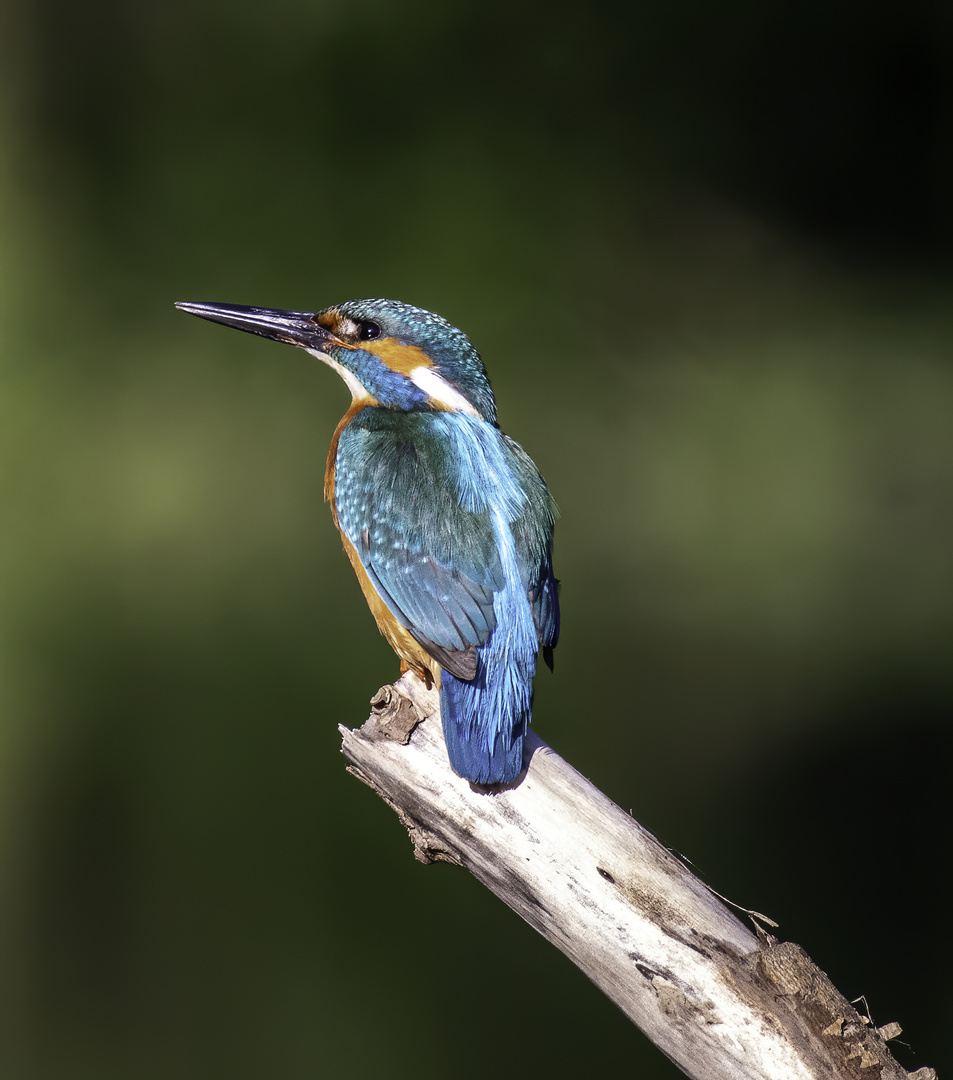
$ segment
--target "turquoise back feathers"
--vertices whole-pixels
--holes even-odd
[[[551,568],[555,505],[535,465],[522,448],[498,429],[492,391],[481,358],[466,336],[439,316],[395,300],[356,300],[311,313],[207,304],[179,304],[188,312],[306,349],[340,373],[352,393],[352,405],[333,437],[325,486],[347,552],[380,628],[407,667],[440,684],[441,713],[450,761],[457,774],[478,784],[512,783],[523,769],[522,740],[531,717],[532,683],[540,647],[549,661],[559,633],[558,587]]]

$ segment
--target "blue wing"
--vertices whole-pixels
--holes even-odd
[[[556,509],[554,501],[534,464],[522,447],[506,435],[501,435],[508,450],[515,460],[527,495],[527,509],[513,524],[514,541],[528,593],[539,642],[542,647],[547,664],[552,668],[552,651],[558,642],[560,621],[558,594],[558,582],[553,573],[552,556],[552,542]]]
[[[465,509],[457,499],[447,445],[432,432],[424,414],[407,414],[370,407],[359,414],[342,432],[338,445],[335,476],[335,502],[340,526],[356,550],[364,568],[387,607],[431,655],[460,678],[473,679],[476,669],[476,648],[484,644],[495,626],[492,597],[504,582],[489,513]]]
[[[335,503],[340,525],[385,604],[395,617],[444,668],[463,680],[475,678],[478,649],[486,643],[495,627],[494,596],[505,584],[493,517],[494,493],[473,470],[473,463],[452,436],[453,422],[446,414],[400,412],[370,407],[360,412],[340,434],[335,468]],[[488,424],[486,434],[500,443],[492,452],[507,462],[502,470],[514,484],[523,480],[522,472],[528,462],[540,490],[527,491],[519,485],[521,505],[511,524],[519,568],[542,645],[551,647],[558,632],[558,606],[551,566],[552,513],[548,493],[527,455]],[[540,500],[545,499],[547,525],[538,521]]]

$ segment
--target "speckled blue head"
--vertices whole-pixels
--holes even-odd
[[[328,307],[316,313],[307,313],[219,304],[180,303],[175,306],[200,317],[301,347],[330,365],[342,376],[356,401],[409,411],[425,409],[467,413],[496,425],[496,406],[481,356],[464,333],[436,314],[403,302],[386,299],[360,299]]]
[[[374,357],[398,372],[413,374],[418,361],[428,361],[430,366],[426,369],[463,397],[485,419],[495,424],[496,406],[485,368],[478,352],[466,335],[439,315],[403,302],[385,299],[352,300],[318,314],[317,319],[338,312],[340,323],[355,322],[366,337],[376,325],[381,330],[377,339],[363,341],[361,351]],[[432,382],[438,408],[441,388],[439,383]],[[361,358],[364,373],[374,364]],[[427,384],[427,378],[418,372],[416,381]],[[342,362],[348,358],[336,353],[335,358]]]

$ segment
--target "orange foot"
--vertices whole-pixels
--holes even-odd
[[[415,667],[409,664],[405,660],[401,660],[400,667],[401,676],[410,670],[419,677],[425,684],[428,690],[433,688],[434,682],[432,673],[428,669]]]

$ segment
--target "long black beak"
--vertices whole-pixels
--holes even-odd
[[[195,316],[284,343],[323,352],[332,337],[330,332],[315,321],[315,314],[215,303],[175,302],[177,308]]]

